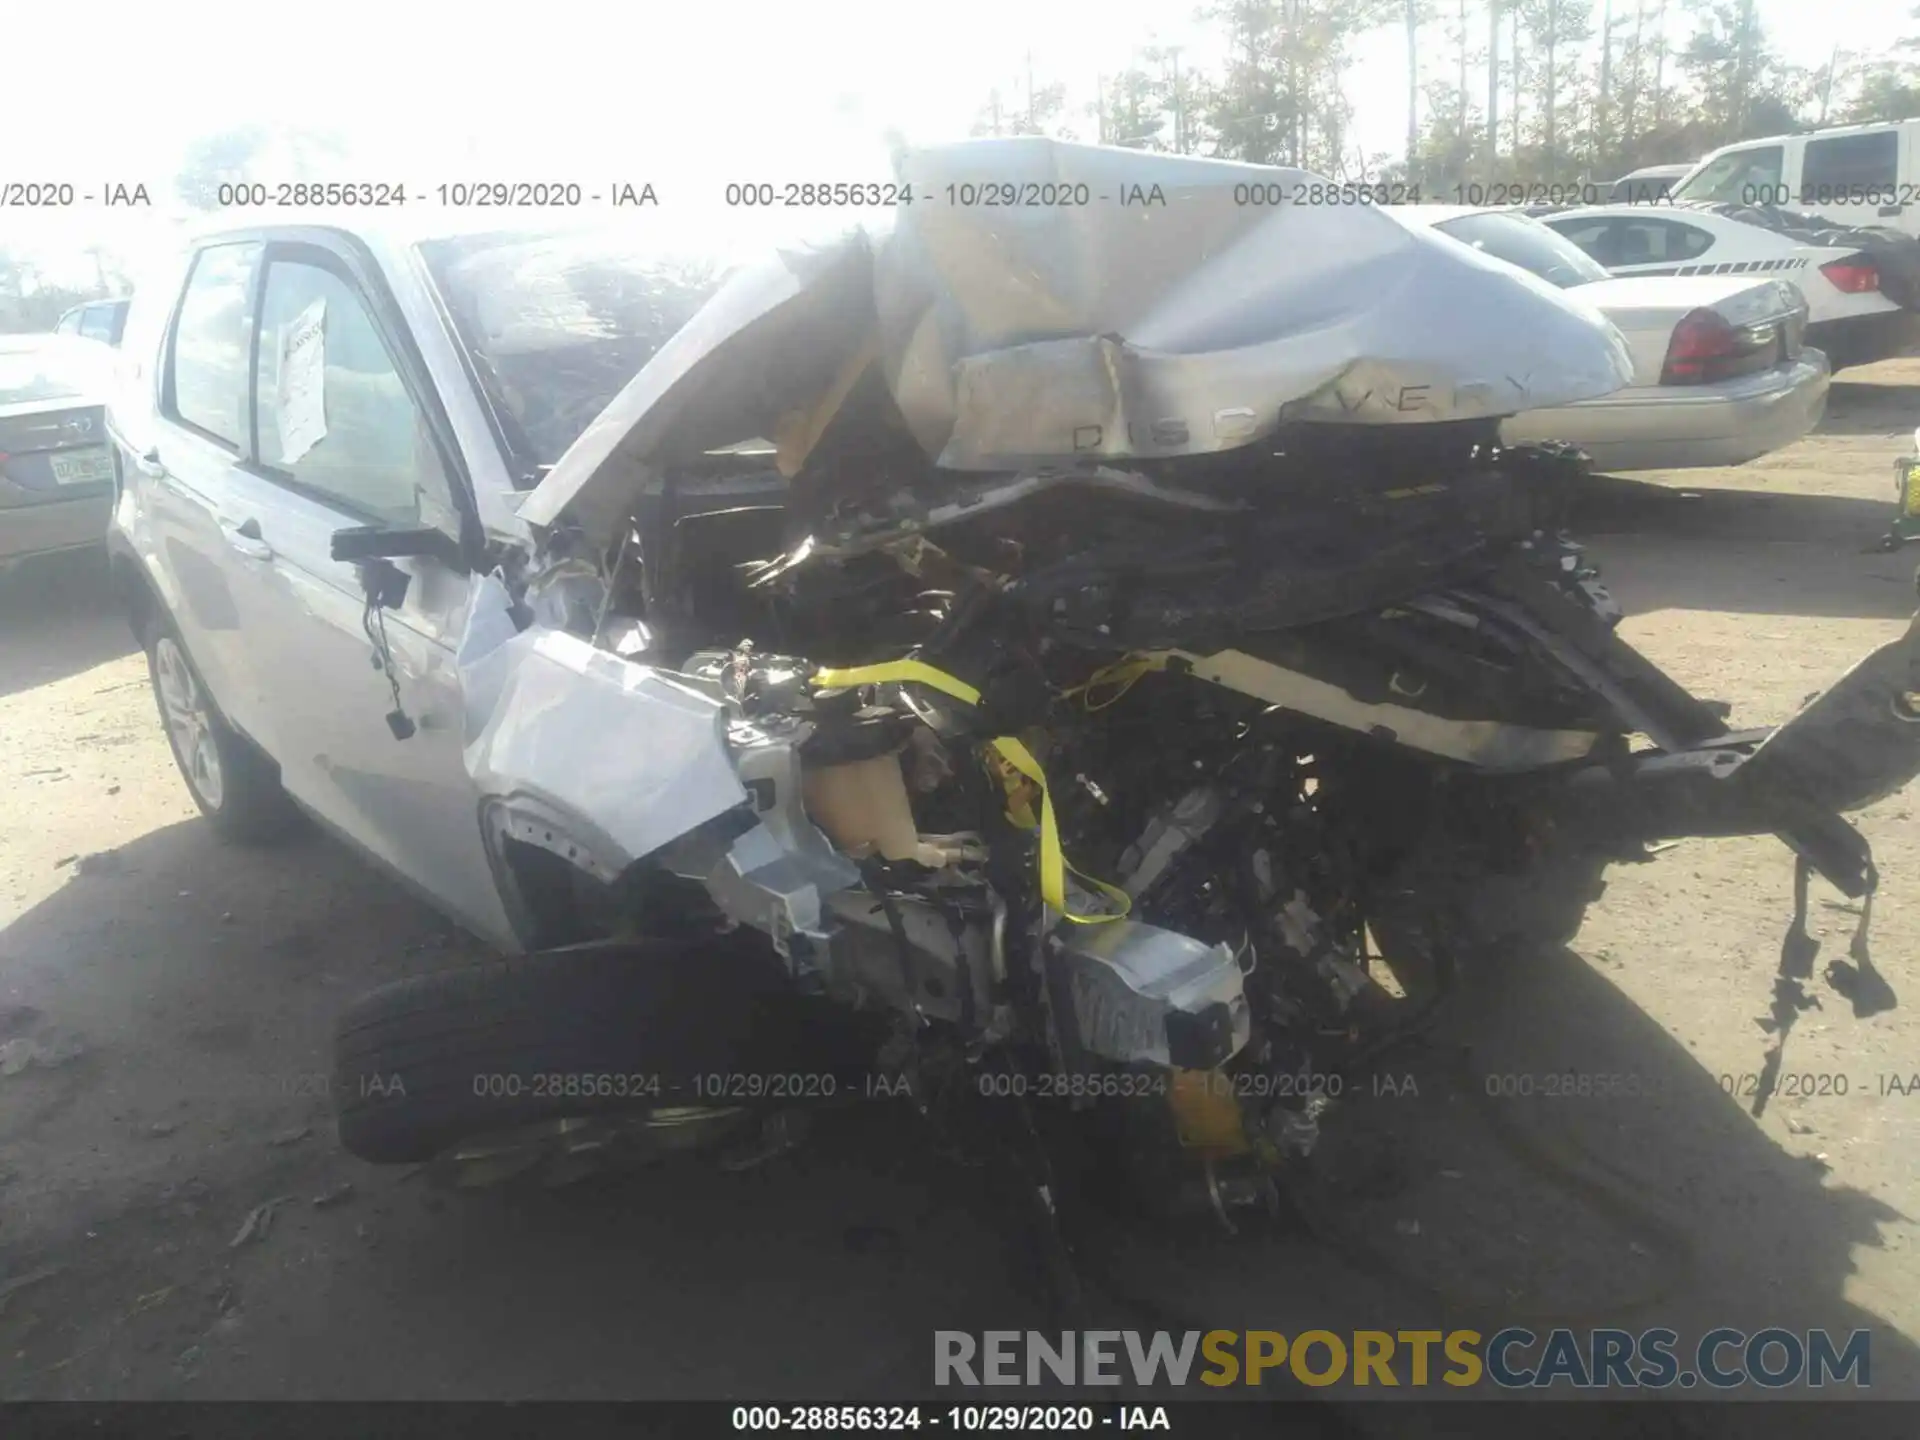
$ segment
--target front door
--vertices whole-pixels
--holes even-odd
[[[506,946],[514,944],[483,844],[476,792],[462,760],[461,691],[454,661],[468,593],[467,575],[430,558],[393,561],[409,577],[404,601],[376,615],[369,611],[357,566],[330,558],[333,532],[354,525],[428,526],[459,537],[461,478],[443,432],[431,422],[439,404],[417,365],[381,281],[351,251],[314,244],[273,244],[267,251],[260,294],[253,387],[255,458],[236,486],[233,514],[270,553],[258,614],[246,617],[250,657],[272,708],[277,755],[287,787],[328,822],[380,858],[471,928]],[[397,739],[388,717],[397,710],[413,730]]]

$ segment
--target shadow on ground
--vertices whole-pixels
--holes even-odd
[[[1681,486],[1596,475],[1582,488],[1575,505],[1574,533],[1589,542],[1612,592],[1630,615],[1670,609],[1825,618],[1905,619],[1916,609],[1915,572],[1920,546],[1888,552],[1876,547],[1893,519],[1893,504],[1851,498],[1724,489],[1687,490]]]
[[[1865,555],[1818,546],[1731,540],[1717,545],[1663,536],[1597,536],[1589,547],[1611,592],[1630,616],[1665,610],[1754,614],[1801,618],[1907,619],[1916,609],[1915,575],[1920,549]]]
[[[1868,550],[1886,533],[1895,516],[1893,476],[1889,466],[1884,499],[1725,488],[1688,488],[1683,481],[1656,482],[1597,474],[1582,483],[1575,496],[1571,527],[1576,535],[1647,534],[1696,539],[1817,543]]]
[[[554,1191],[446,1192],[341,1155],[328,1125],[327,1039],[332,1016],[363,988],[478,953],[433,915],[319,836],[261,852],[226,848],[190,821],[133,841],[0,932],[7,1024],[18,1034],[79,1042],[78,1059],[0,1079],[0,1157],[8,1171],[7,1274],[42,1277],[0,1312],[0,1392],[9,1398],[252,1397],[321,1398],[902,1397],[926,1385],[933,1329],[1023,1328],[1040,1322],[1006,1269],[1007,1252],[897,1103],[876,1102],[820,1123],[817,1144],[744,1175],[688,1163]],[[1867,1195],[1826,1189],[1817,1170],[1783,1155],[1686,1051],[1576,955],[1556,950],[1521,964],[1473,966],[1433,1037],[1377,1065],[1395,1094],[1357,1076],[1319,1162],[1313,1226],[1252,1247],[1157,1239],[1127,1261],[1130,1285],[1169,1305],[1117,1323],[1282,1330],[1492,1325],[1548,1316],[1589,1324],[1877,1327],[1877,1318],[1842,1299],[1852,1255],[1893,1212]],[[1639,1076],[1640,1098],[1476,1099],[1485,1077],[1572,1071]],[[1875,1390],[1913,1394],[1913,1346],[1876,1327]],[[1580,1156],[1570,1181],[1511,1140],[1513,1129]],[[1622,1218],[1589,1177],[1603,1169],[1659,1219]],[[1365,1428],[1393,1434],[1402,1422],[1369,1410]]]
[[[1133,1246],[1131,1267],[1163,1290],[1185,1292],[1182,1310],[1203,1328],[1475,1328],[1486,1334],[1507,1326],[1677,1330],[1682,1369],[1691,1368],[1691,1346],[1712,1327],[1826,1329],[1842,1342],[1853,1329],[1871,1330],[1872,1398],[1920,1398],[1920,1347],[1844,1294],[1856,1247],[1881,1245],[1883,1225],[1906,1217],[1870,1194],[1827,1185],[1821,1163],[1787,1155],[1755,1125],[1742,1100],[1579,954],[1563,949],[1470,966],[1435,1029],[1347,1084],[1355,1108],[1344,1131],[1329,1129],[1303,1203],[1314,1233],[1277,1241],[1255,1260],[1223,1245]],[[1741,1421],[1689,1406],[1686,1433],[1743,1433]],[[1591,1094],[1606,1077],[1629,1077],[1636,1094]],[[1756,1027],[1747,1071],[1759,1072],[1766,1038]],[[1832,1023],[1846,1024],[1844,1001],[1823,995]],[[1756,1020],[1767,1010],[1768,994],[1748,997]],[[1668,1392],[1672,1398],[1706,1398],[1701,1386]],[[1445,1391],[1445,1399],[1484,1396],[1484,1388]],[[1538,1359],[1538,1349],[1519,1348],[1516,1362]],[[1539,1397],[1571,1396],[1565,1381]]]
[[[132,651],[136,645],[112,598],[104,552],[41,557],[0,575],[0,697],[68,677]]]
[[[1920,426],[1920,385],[1879,383],[1836,380],[1831,383],[1826,412],[1817,430],[1818,434],[1861,436],[1909,436],[1916,426]]]
[[[337,1150],[330,1121],[328,1044],[333,1016],[365,988],[480,953],[433,914],[319,835],[260,851],[223,847],[193,820],[128,843],[0,932],[5,1025],[55,1052],[78,1043],[80,1056],[0,1079],[0,1150],[8,1212],[0,1274],[21,1278],[58,1266],[0,1309],[0,1394],[10,1398],[608,1398],[892,1395],[926,1365],[934,1327],[1032,1324],[1009,1278],[1001,1241],[949,1193],[901,1102],[821,1121],[822,1143],[757,1171],[731,1175],[694,1161],[557,1190],[439,1191],[403,1171],[365,1166]],[[255,1207],[276,1202],[270,1225],[235,1243]]]

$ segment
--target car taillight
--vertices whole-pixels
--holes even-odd
[[[1873,292],[1880,289],[1880,276],[1876,264],[1858,256],[1828,262],[1820,267],[1821,272],[1839,291],[1852,294]]]
[[[1715,312],[1707,309],[1696,309],[1682,318],[1672,333],[1661,377],[1662,385],[1700,383],[1713,378],[1714,362],[1729,359],[1740,351],[1738,334],[1727,321]]]

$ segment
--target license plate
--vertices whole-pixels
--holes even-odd
[[[112,479],[111,454],[106,446],[97,446],[57,453],[50,458],[55,482],[62,485],[75,485],[95,483]]]

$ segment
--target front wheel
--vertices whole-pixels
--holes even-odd
[[[858,1098],[875,1039],[860,1018],[821,999],[796,994],[772,948],[750,933],[689,940],[599,941],[406,978],[362,996],[339,1021],[334,1044],[334,1089],[339,1138],[349,1153],[376,1163],[425,1162],[464,1144],[507,1144],[541,1127],[577,1125],[597,1117],[652,1114],[660,1124],[681,1124],[744,1108],[821,1105]]]
[[[231,728],[219,712],[172,626],[162,622],[154,624],[147,648],[150,679],[160,717],[177,766],[196,805],[222,839],[246,842],[265,841],[287,832],[297,820],[297,812],[281,787],[276,765]]]

